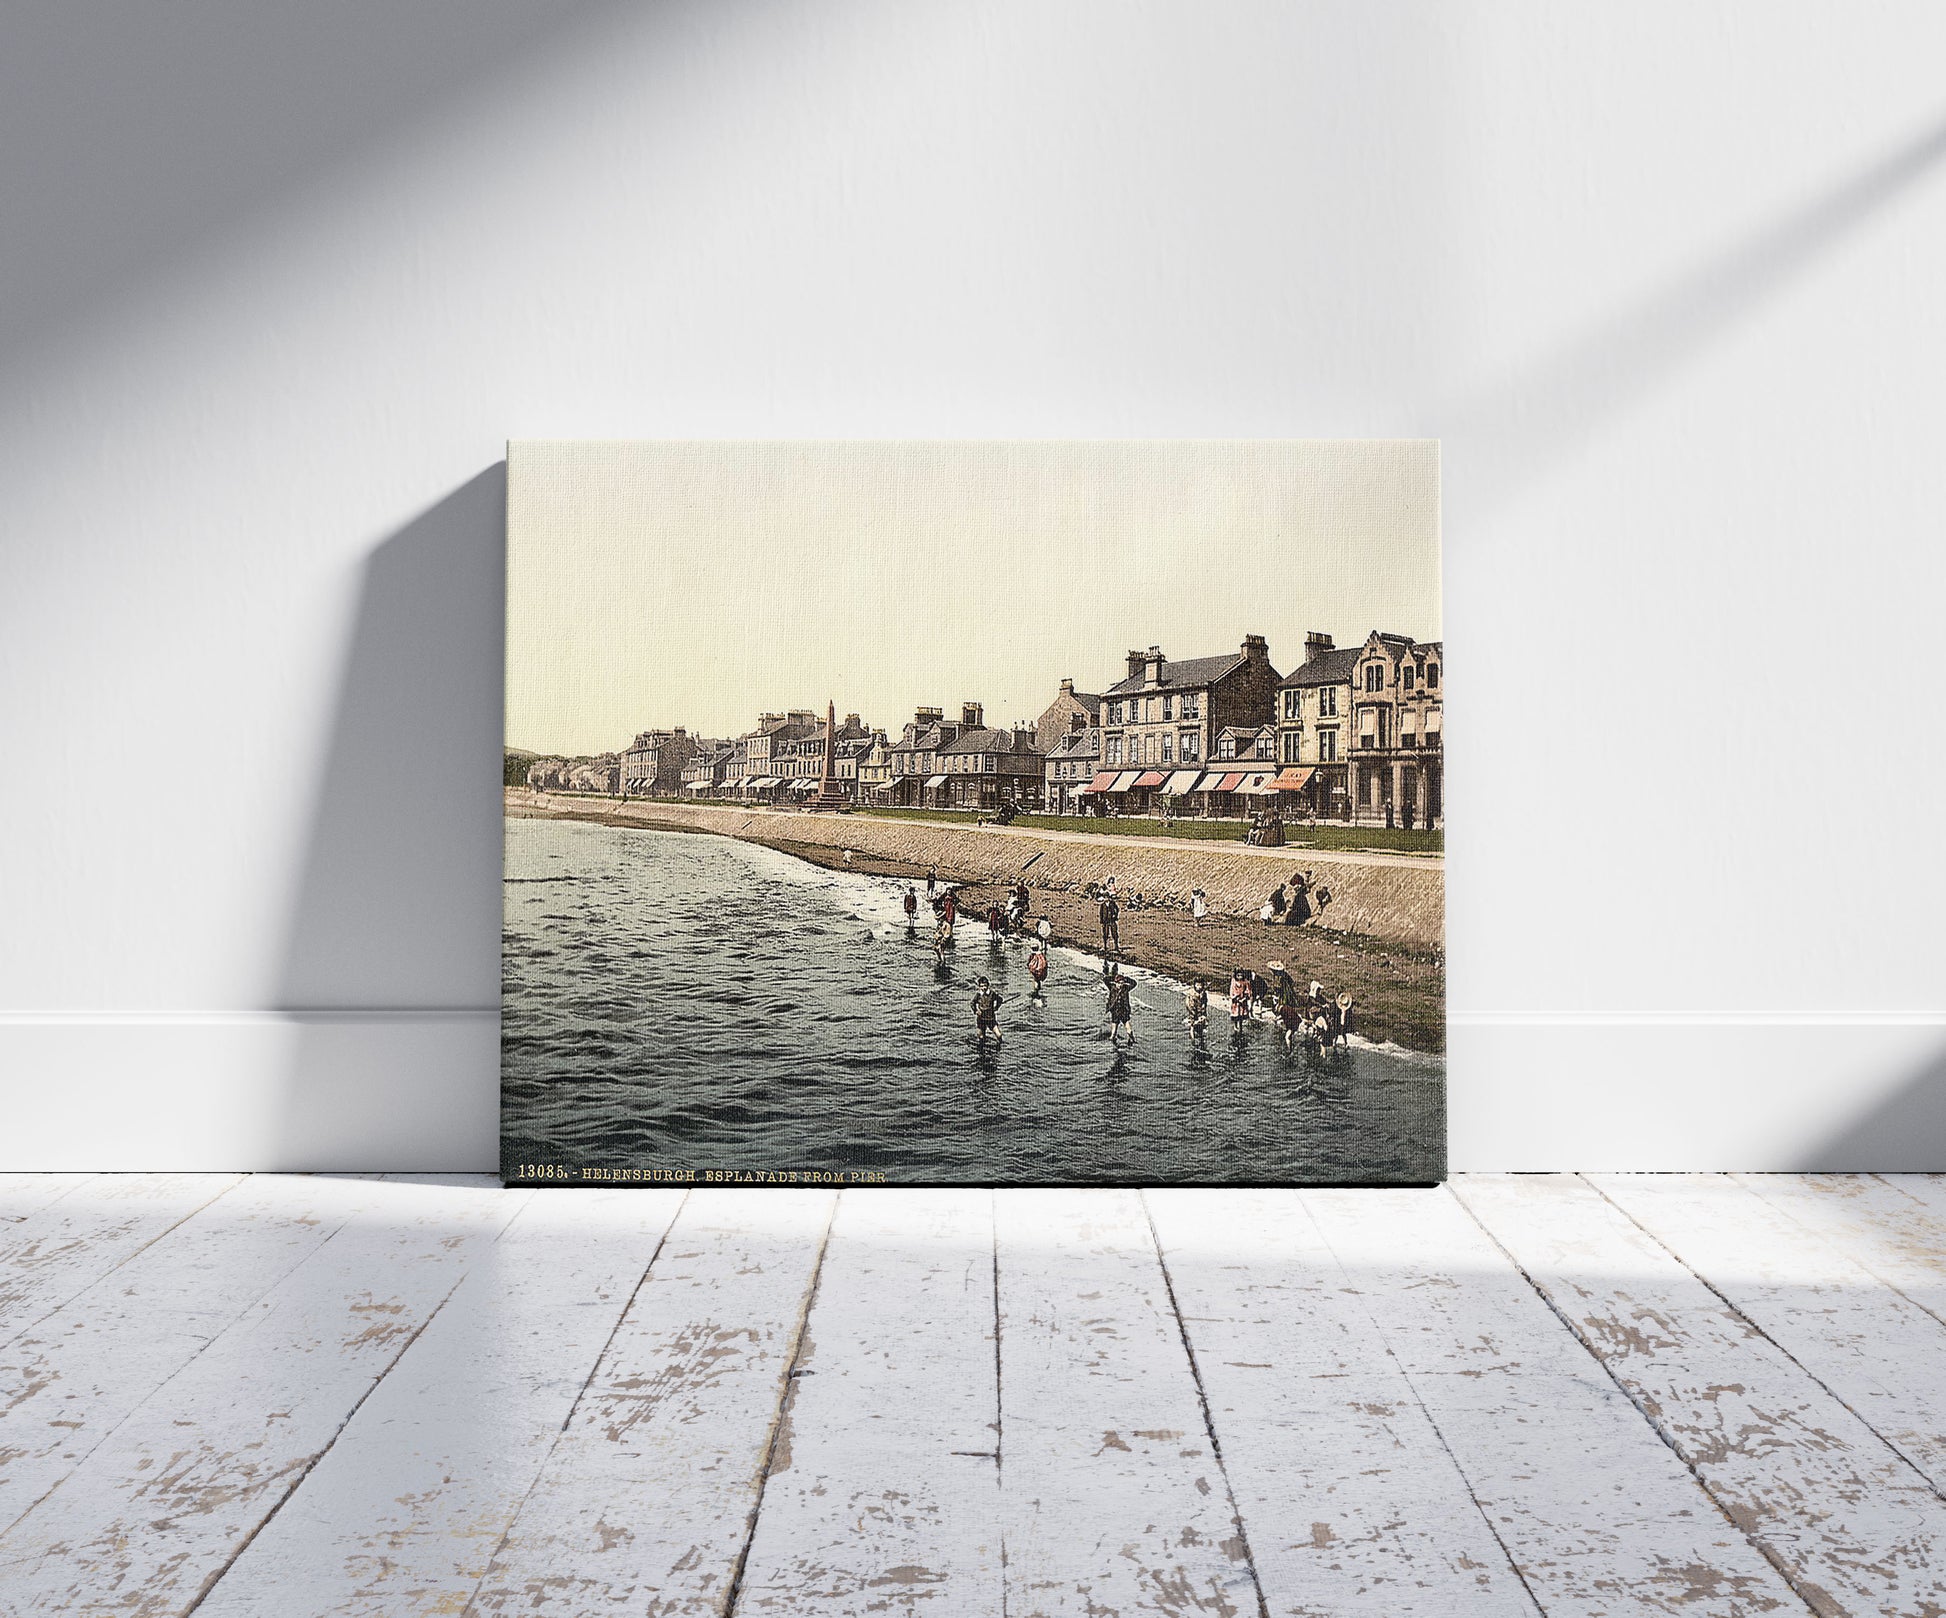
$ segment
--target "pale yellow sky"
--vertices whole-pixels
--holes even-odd
[[[917,706],[983,702],[989,724],[1030,720],[1050,703],[1063,676],[1094,692],[1124,675],[1126,650],[1158,644],[1172,660],[1234,651],[1248,632],[1264,634],[1280,673],[1300,662],[1305,631],[1327,630],[1341,647],[1377,628],[1431,640],[1440,636],[1438,447],[1435,441],[761,442],[587,442],[519,442],[509,446],[507,741],[547,753],[616,751],[642,729],[681,726],[715,737],[751,729],[759,712],[837,706],[895,734]]]

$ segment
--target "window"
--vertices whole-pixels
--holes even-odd
[[[1122,760],[1122,738],[1118,735],[1106,738],[1105,762],[1114,765],[1119,765]]]
[[[1123,722],[1122,713],[1122,704],[1118,701],[1111,701],[1107,706],[1107,721],[1111,724],[1118,725]]]
[[[1402,682],[1405,690],[1410,691],[1414,688],[1415,670],[1412,665],[1406,665],[1402,672]]]
[[[1281,732],[1282,752],[1282,763],[1293,764],[1299,762],[1300,754],[1301,732],[1294,730]]]
[[[1162,718],[1166,721],[1173,721],[1175,717],[1175,700],[1173,695],[1165,694],[1162,699]]]
[[[1317,733],[1317,760],[1322,763],[1335,762],[1338,758],[1338,729],[1334,727],[1321,727]]]
[[[1161,738],[1161,752],[1160,763],[1173,763],[1173,738],[1165,733]]]
[[[1429,688],[1438,686],[1440,678],[1440,665],[1436,663],[1428,663],[1426,674],[1426,684]]]
[[[1191,730],[1181,732],[1179,739],[1179,759],[1185,763],[1197,760],[1200,753],[1200,740],[1198,732]]]
[[[1321,717],[1336,717],[1339,711],[1338,698],[1338,688],[1334,686],[1326,686],[1318,689],[1318,712]]]
[[[1370,692],[1377,692],[1383,689],[1383,666],[1377,663],[1367,664],[1365,671],[1365,691]]]
[[[1301,716],[1300,692],[1295,688],[1285,689],[1282,695],[1283,719],[1289,722],[1297,722]]]
[[[1184,693],[1181,698],[1180,717],[1185,720],[1192,720],[1200,717],[1200,699],[1198,693]]]
[[[1235,737],[1227,734],[1219,738],[1218,749],[1218,756],[1225,759],[1233,759],[1235,755]]]

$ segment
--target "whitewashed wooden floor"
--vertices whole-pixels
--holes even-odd
[[[1922,1177],[1484,1177],[1417,1192],[510,1192],[468,1179],[0,1175],[0,1613],[265,1615],[1078,1614],[1946,1614],[1946,1180]]]

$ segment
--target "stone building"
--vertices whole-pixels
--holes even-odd
[[[1090,806],[1086,790],[1098,770],[1101,751],[1101,735],[1098,727],[1090,726],[1065,732],[1051,751],[1044,755],[1043,802],[1050,814],[1086,814]]]
[[[719,796],[725,782],[734,744],[726,740],[699,739],[696,750],[683,770],[682,789],[685,797]]]
[[[960,734],[938,750],[939,771],[944,772],[943,793],[945,807],[990,811],[1008,802],[1027,809],[1039,805],[1045,761],[1035,745],[1035,729],[1025,726],[1003,729],[975,725],[963,728]]]
[[[1122,800],[1116,808],[1139,809],[1181,769],[1201,769],[1210,759],[1219,733],[1228,727],[1256,727],[1273,722],[1279,675],[1271,664],[1264,636],[1248,635],[1237,653],[1170,662],[1159,647],[1127,653],[1127,676],[1103,692],[1100,727],[1102,739],[1101,774],[1116,773],[1106,793]],[[1129,769],[1140,772],[1129,786],[1121,783]]]
[[[959,721],[946,721],[942,708],[921,706],[903,730],[901,739],[889,747],[889,776],[879,788],[881,802],[902,806],[945,806],[946,773],[940,762],[940,751],[966,731],[983,727],[983,706],[978,703],[964,703]]]
[[[1277,724],[1280,798],[1286,810],[1326,818],[1350,818],[1349,762],[1354,671],[1363,655],[1363,647],[1336,648],[1330,634],[1314,631],[1306,635],[1304,662],[1282,682],[1278,695]]]
[[[1102,700],[1101,695],[1076,692],[1073,679],[1063,678],[1057,696],[1038,718],[1034,726],[1036,750],[1045,755],[1051,754],[1057,746],[1070,732],[1098,725]]]
[[[827,723],[805,713],[809,723],[801,726],[794,724],[773,743],[771,751],[772,772],[785,796],[793,800],[803,800],[818,790],[822,782],[826,744]],[[842,759],[848,744],[869,741],[871,733],[856,713],[851,713],[835,726],[834,747],[838,760]],[[790,717],[795,721],[799,716],[795,711]]]
[[[760,715],[758,727],[742,736],[748,773],[744,778],[743,795],[762,800],[774,800],[782,793],[787,779],[780,771],[781,762],[792,756],[795,746],[817,721],[809,710],[794,710],[786,713],[768,713]]]
[[[621,792],[625,796],[675,795],[683,788],[683,770],[697,750],[698,741],[681,727],[670,730],[647,730],[638,734],[621,756]]]
[[[528,784],[531,789],[549,791],[572,791],[616,796],[621,790],[622,756],[611,752],[585,759],[541,758],[529,765]]]
[[[1373,631],[1361,648],[1352,671],[1350,781],[1351,815],[1357,824],[1426,827],[1443,826],[1443,644]]]

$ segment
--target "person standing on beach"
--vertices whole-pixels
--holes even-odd
[[[1192,889],[1190,907],[1194,924],[1200,927],[1208,912],[1207,900],[1203,889],[1199,887]]]
[[[1045,913],[1040,916],[1035,931],[1040,947],[1044,950],[1051,939],[1051,921]]]
[[[989,904],[985,917],[990,943],[998,945],[1004,929],[1004,922],[999,904],[995,901]]]
[[[1270,915],[1266,918],[1266,925],[1272,924],[1284,915],[1288,907],[1285,884],[1280,882],[1270,895],[1266,905]]]
[[[978,979],[977,990],[972,1005],[976,1020],[977,1040],[983,1047],[990,1035],[997,1046],[1003,1040],[997,1025],[997,1009],[1003,998],[992,989],[987,978],[983,976]]]
[[[1108,969],[1107,988],[1107,1007],[1111,1028],[1111,1040],[1119,1046],[1123,1034],[1127,1033],[1130,1044],[1134,1042],[1132,1030],[1132,982],[1120,974],[1118,967],[1111,963]]]
[[[929,867],[926,878],[926,891],[928,899],[932,899],[935,894],[937,884],[938,870],[936,864]]]
[[[1119,953],[1119,922],[1120,908],[1112,889],[1102,899],[1099,910],[1099,915],[1104,953]]]

